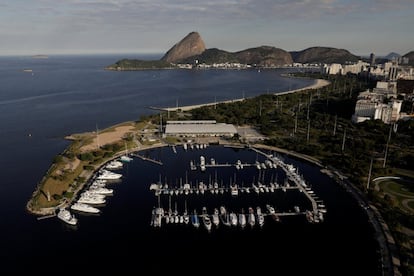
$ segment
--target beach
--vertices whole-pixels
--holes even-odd
[[[179,110],[183,111],[187,111],[198,108],[206,106],[211,106],[223,103],[232,103],[242,101],[243,101],[247,98],[238,98],[240,99],[235,99],[231,100],[215,102],[202,104],[173,107],[169,107],[165,108],[161,107],[149,107],[152,109],[164,111],[175,111]],[[311,85],[298,89],[281,92],[276,92],[272,94],[277,95],[284,95],[288,94],[312,89],[312,90],[321,88],[330,84],[330,82],[326,80],[322,79],[316,79],[314,83]]]

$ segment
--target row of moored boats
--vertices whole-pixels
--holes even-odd
[[[206,207],[203,207],[201,213],[198,213],[196,209],[190,214],[186,210],[181,214],[179,214],[176,208],[174,212],[170,207],[169,211],[159,207],[153,209],[151,225],[155,227],[161,227],[163,223],[168,224],[192,224],[195,228],[199,228],[201,224],[210,232],[213,226],[218,227],[221,223],[225,226],[239,226],[243,228],[247,226],[253,227],[257,225],[261,227],[265,224],[265,216],[271,216],[273,220],[279,222],[280,218],[273,206],[267,204],[266,207],[267,211],[264,213],[259,205],[255,209],[252,207],[248,207],[247,212],[243,209],[238,213],[232,211],[228,211],[225,206],[220,206],[220,208],[214,208],[213,214],[208,214]]]
[[[133,159],[125,154],[117,160],[113,160],[106,164],[105,167],[98,171],[97,175],[87,189],[81,193],[78,199],[70,206],[70,210],[82,213],[95,214],[99,214],[101,210],[97,208],[106,203],[106,196],[109,196],[113,194],[113,189],[107,188],[106,185],[120,179],[122,174],[114,172],[114,170],[119,170],[123,168],[123,162],[129,162]],[[78,220],[67,208],[60,208],[56,216],[63,221],[71,225],[77,225]]]

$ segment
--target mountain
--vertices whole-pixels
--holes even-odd
[[[361,58],[352,54],[348,50],[329,47],[313,47],[300,51],[296,51],[288,52],[282,49],[270,46],[262,46],[248,49],[236,52],[230,52],[215,48],[206,49],[204,42],[199,33],[195,32],[191,32],[167,51],[163,57],[159,60],[148,61],[124,59],[106,67],[107,70],[132,70],[153,69],[176,68],[176,63],[186,63],[193,64],[197,61],[199,64],[228,63],[239,63],[265,67],[282,66],[295,62],[302,63],[337,63],[344,64],[348,62],[356,62]],[[409,60],[414,63],[414,56]],[[412,52],[407,54],[413,56]]]
[[[303,63],[337,63],[344,64],[349,61],[354,62],[358,61],[360,58],[352,54],[348,51],[344,49],[340,49],[328,47],[313,47],[300,51],[296,51],[290,52],[294,62]]]
[[[170,49],[167,52],[160,60],[171,63],[174,63],[180,60],[203,53],[206,50],[204,42],[198,32],[191,32],[179,42]]]
[[[184,59],[177,61],[183,63],[192,63],[196,60],[200,63],[210,64],[217,63],[236,63],[249,64],[259,66],[276,66],[288,64],[292,63],[291,57],[289,53],[281,49],[273,47],[267,46],[262,46],[260,47],[247,49],[245,50],[233,53],[222,50],[216,48],[208,49],[199,55],[194,56]]]
[[[385,58],[383,59],[391,60],[396,59],[400,57],[401,57],[401,55],[397,53],[393,52],[390,53],[382,58]]]
[[[222,50],[216,48],[212,48],[210,49],[206,49],[203,53],[180,60],[179,62],[192,64],[193,63],[194,63],[196,59],[201,65],[203,63],[208,64],[218,63],[235,62],[240,62],[237,58],[233,53]]]
[[[408,53],[404,55],[403,54],[403,58],[408,58],[408,64],[414,66],[414,51],[412,51]]]
[[[260,47],[247,49],[242,51],[236,52],[234,55],[236,56],[240,63],[261,66],[279,66],[288,64],[292,64],[293,62],[291,55],[286,51],[281,49],[269,46],[262,46]]]

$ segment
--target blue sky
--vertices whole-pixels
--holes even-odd
[[[229,51],[236,51],[263,45],[269,45],[289,51],[301,50],[314,46],[327,46],[347,49],[356,55],[365,55],[373,52],[379,55],[386,54],[392,51],[402,54],[414,50],[414,0],[225,0],[33,0],[0,0],[0,55],[20,54],[97,53],[163,53],[191,31],[198,31],[202,37],[207,48],[218,48]]]

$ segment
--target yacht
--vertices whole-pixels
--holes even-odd
[[[234,184],[230,186],[231,191],[231,195],[233,196],[237,196],[238,194],[238,186],[235,182]]]
[[[255,218],[254,211],[252,207],[250,207],[248,208],[249,212],[248,217],[248,222],[251,227],[254,227],[255,223]]]
[[[123,155],[120,157],[120,161],[123,162],[130,162],[134,159],[132,158],[127,155]]]
[[[77,202],[79,203],[90,204],[94,204],[98,205],[100,204],[104,204],[106,201],[103,195],[93,194],[87,191],[83,193],[82,193],[80,197]]]
[[[115,160],[114,160],[110,162],[104,167],[109,170],[114,170],[121,169],[123,167],[123,163],[119,161]]]
[[[233,212],[231,212],[230,215],[230,221],[232,226],[237,226],[238,222],[238,220],[237,215]]]
[[[200,226],[198,225],[200,225],[198,216],[196,210],[194,210],[194,212],[192,216],[191,217],[191,221],[193,226],[197,228]]]
[[[212,227],[212,223],[210,218],[207,212],[207,208],[205,207],[203,207],[202,210],[202,217],[203,223],[208,232],[210,232]]]
[[[113,189],[110,189],[102,187],[92,187],[88,190],[93,194],[108,195],[112,195],[113,193]]]
[[[78,203],[74,203],[71,207],[72,210],[74,210],[87,213],[91,213],[96,214],[100,212],[100,210],[99,209],[94,207],[87,204],[76,202]]]
[[[268,204],[267,203],[266,207],[269,213],[275,221],[278,221],[276,222],[280,221],[280,219],[278,215],[277,215],[275,210],[274,207]]]
[[[220,221],[219,218],[219,210],[216,208],[214,208],[214,212],[212,216],[212,220],[213,224],[217,227],[218,226]]]
[[[242,209],[240,214],[239,215],[239,223],[242,228],[244,228],[246,225],[246,217],[244,211],[244,209]]]
[[[230,226],[231,225],[229,215],[227,212],[226,208],[224,206],[220,206],[220,213],[219,217],[223,224],[227,226]]]
[[[258,221],[259,226],[262,227],[264,224],[264,216],[262,212],[260,207],[258,206],[256,209],[256,210]]]
[[[71,225],[76,225],[77,223],[77,218],[72,215],[69,210],[63,209],[65,208],[60,208],[58,213],[57,216],[58,218],[67,223]]]
[[[200,156],[200,167],[201,171],[205,171],[206,169],[205,157],[204,156]]]
[[[100,175],[98,175],[97,179],[109,180],[113,180],[120,179],[122,176],[122,174],[115,173],[104,169],[105,170],[102,170]]]

